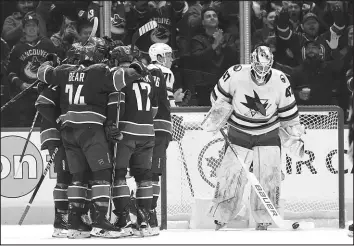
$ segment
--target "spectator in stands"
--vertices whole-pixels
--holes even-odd
[[[274,22],[276,17],[276,13],[275,10],[270,10],[272,11],[267,12],[265,16],[263,18],[263,25],[264,25],[262,29],[259,29],[254,32],[251,40],[253,44],[253,48],[254,47],[260,43],[264,43],[268,45],[271,49],[273,53],[276,51],[276,38],[275,33]]]
[[[316,41],[308,41],[304,44],[305,50],[305,59],[300,66],[296,67],[290,72],[291,76],[291,83],[298,105],[337,105],[336,101],[332,99],[332,92],[338,85],[333,82],[335,73],[341,70],[343,65],[343,61],[339,59],[325,62],[321,57],[321,44]]]
[[[14,45],[23,37],[23,33],[22,22],[23,18],[27,13],[32,11],[36,12],[39,23],[39,31],[42,36],[47,36],[46,25],[46,21],[49,19],[52,1],[40,1],[37,7],[35,7],[35,1],[17,1],[17,6],[18,12],[14,12],[14,13],[6,18],[3,25],[2,34],[3,39],[7,42],[10,48]]]
[[[137,1],[132,11],[126,13],[127,25],[127,35],[131,38],[134,32],[139,28],[151,20],[155,20],[159,26],[148,35],[144,35],[137,40],[136,45],[145,56],[148,56],[148,50],[151,45],[155,43],[167,43],[173,50],[175,54],[176,50],[176,24],[182,19],[182,15],[188,11],[188,5],[185,1]]]
[[[333,12],[335,17],[335,22],[327,32],[318,36],[319,29],[319,25],[318,18],[314,13],[309,13],[305,15],[302,21],[302,25],[303,33],[297,33],[291,30],[289,23],[288,25],[290,16],[288,10],[285,8],[283,8],[279,15],[277,22],[277,32],[278,36],[277,45],[277,50],[281,49],[282,51],[289,50],[283,57],[281,63],[292,66],[295,66],[301,64],[305,54],[304,49],[304,43],[309,40],[318,40],[318,42],[321,46],[321,56],[325,61],[333,59],[331,55],[332,50],[337,48],[335,43],[330,43],[335,46],[331,47],[329,45],[328,40],[332,39],[332,36],[339,38],[341,31],[343,31],[345,27],[343,12],[338,8]],[[290,52],[292,57],[288,57]]]
[[[33,12],[28,12],[23,19],[23,29],[24,35],[11,51],[8,71],[9,73],[8,77],[11,84],[11,93],[16,94],[30,86],[34,82],[37,80],[37,71],[39,66],[45,61],[48,54],[57,52],[55,47],[49,38],[41,36],[39,32],[39,21]],[[30,92],[16,101],[15,108],[16,106],[15,114],[12,115],[13,122],[22,127],[27,126],[25,127],[31,126],[32,121],[36,111],[34,104],[38,96],[37,91],[33,88]]]
[[[239,56],[235,42],[236,38],[228,33],[224,33],[222,29],[219,29],[218,15],[214,8],[209,7],[203,10],[201,14],[202,20],[202,24],[204,28],[204,33],[199,34],[192,38],[192,55],[194,60],[199,64],[195,67],[197,70],[214,74],[218,76],[229,67],[233,64],[239,63]]]
[[[7,75],[9,56],[10,51],[9,47],[5,41],[1,38],[0,45],[1,43],[1,56],[0,71],[0,75],[1,97],[1,106],[2,106],[7,102],[10,100],[10,87],[8,82]],[[11,110],[7,109],[5,111],[1,112],[1,127],[8,127],[12,125],[12,123],[10,119],[12,113]]]
[[[63,16],[63,20],[62,25],[60,31],[52,35],[51,40],[57,49],[58,51],[58,56],[62,59],[64,59],[66,53],[71,47],[74,42],[78,42],[79,38],[80,40],[80,35],[78,34],[77,27],[77,22],[73,20],[72,21],[69,17]]]

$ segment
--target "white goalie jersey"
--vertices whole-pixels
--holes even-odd
[[[211,100],[212,104],[217,100],[221,99],[233,105],[233,111],[231,116],[228,121],[229,125],[240,131],[253,135],[261,135],[276,129],[282,127],[299,123],[299,114],[295,99],[289,82],[286,76],[280,71],[275,69],[271,69],[271,74],[267,83],[263,85],[257,85],[251,76],[251,65],[236,65],[229,68],[223,75],[218,82],[211,94]]]

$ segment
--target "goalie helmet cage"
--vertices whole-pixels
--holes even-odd
[[[284,219],[296,220],[315,221],[316,226],[334,227],[345,228],[344,177],[344,117],[343,110],[336,106],[299,106],[300,118],[301,123],[305,125],[307,134],[304,138],[307,159],[299,160],[292,159],[286,153],[282,153],[282,168],[285,178],[282,182],[280,201],[284,200],[283,213]],[[167,229],[167,222],[190,221],[193,207],[193,201],[198,198],[211,200],[216,182],[216,169],[221,163],[225,149],[225,144],[221,134],[215,136],[202,130],[200,124],[211,107],[179,107],[172,108],[173,138],[167,150],[167,162],[161,178],[161,198],[157,209],[157,213],[160,221],[161,229]]]

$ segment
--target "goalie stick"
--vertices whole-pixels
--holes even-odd
[[[243,169],[246,173],[247,177],[250,182],[252,187],[266,209],[268,213],[276,225],[277,227],[287,229],[311,229],[315,227],[313,222],[297,222],[287,221],[283,220],[268,196],[253,173],[249,172],[247,167],[243,161],[238,155],[224,131],[221,128],[220,131],[224,138],[226,142],[242,166]]]
[[[29,202],[26,207],[24,212],[21,217],[19,223],[19,225],[23,225],[22,224],[29,210],[36,195],[47,173],[51,166],[58,151],[58,147],[56,147],[44,171],[43,172],[43,173],[29,201]]]
[[[135,44],[136,42],[139,38],[140,37],[146,33],[156,28],[157,26],[157,22],[153,20],[152,20],[142,26],[133,34],[132,38],[131,49],[131,53],[133,53]]]

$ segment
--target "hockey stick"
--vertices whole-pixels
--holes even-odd
[[[91,38],[95,36],[98,28],[98,17],[93,17],[93,27],[91,33],[89,37],[83,46],[86,46]]]
[[[6,103],[1,107],[1,111],[0,112],[1,112],[11,104],[18,100],[20,98],[26,93],[37,85],[40,81],[41,80],[37,80],[28,87],[19,93],[14,97]]]
[[[46,175],[52,164],[57,153],[59,149],[57,146],[54,150],[54,151],[39,181],[29,201],[29,202],[26,207],[24,212],[21,217],[19,223],[19,225],[23,225],[22,224],[29,210],[36,195]]]
[[[114,148],[114,160],[113,164],[112,179],[111,190],[110,188],[111,194],[110,198],[111,197],[109,205],[109,216],[108,220],[110,221],[111,220],[111,216],[113,204],[112,188],[113,188],[115,176],[115,168],[117,151],[117,147],[118,143],[115,143]],[[119,129],[120,110],[121,94],[121,93],[119,90],[118,95],[117,113],[116,120],[116,128]]]
[[[194,190],[191,182],[191,178],[190,177],[188,168],[184,153],[181,142],[180,140],[177,140],[180,152],[181,157],[183,162],[183,165],[186,175],[190,190],[192,197],[194,197]]]
[[[156,28],[157,26],[157,22],[153,20],[152,20],[142,26],[133,34],[132,38],[131,49],[131,53],[133,53],[135,44],[139,37],[140,37],[146,33]]]
[[[19,165],[16,172],[15,176],[16,178],[20,169],[20,166],[21,164],[26,150],[29,142],[29,140],[33,131],[34,127],[35,124],[39,113],[39,111],[37,110],[33,120],[32,125],[28,134],[23,150],[21,154],[20,160],[19,161]]]
[[[287,221],[283,220],[261,185],[258,180],[253,173],[249,172],[247,167],[243,161],[238,155],[224,131],[221,128],[220,131],[228,145],[240,163],[243,169],[246,173],[247,177],[250,182],[252,187],[266,209],[268,213],[274,222],[279,228],[290,229],[311,229],[315,227],[313,222],[297,222]]]

